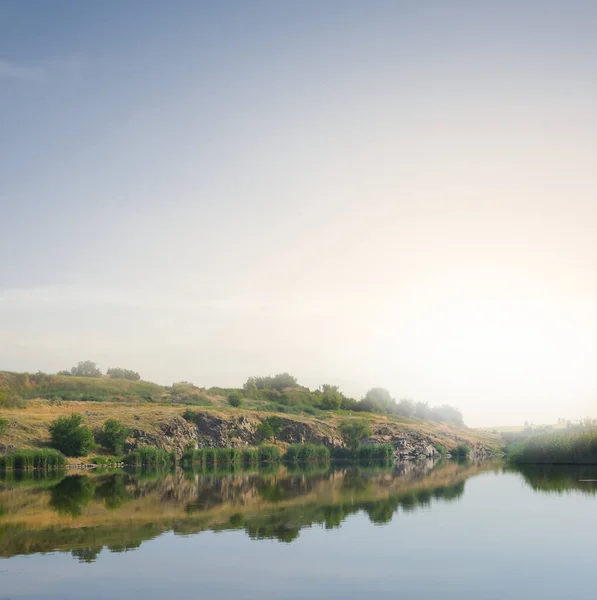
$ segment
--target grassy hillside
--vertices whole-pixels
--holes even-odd
[[[240,408],[231,407],[226,396],[231,390],[213,388],[208,390],[186,383],[163,386],[143,381],[58,375],[0,372],[0,425],[4,419],[4,426],[0,428],[0,452],[16,449],[45,447],[49,442],[48,425],[58,417],[76,412],[83,415],[85,424],[94,429],[100,428],[107,419],[117,419],[128,427],[137,431],[137,441],[142,444],[154,444],[169,449],[167,437],[176,438],[179,446],[187,441],[189,424],[181,418],[189,406],[216,422],[215,429],[205,431],[204,436],[224,434],[233,443],[235,436],[240,444],[252,443],[251,434],[239,435],[238,430],[244,423],[253,431],[266,417],[276,414],[284,418],[287,428],[322,441],[340,438],[338,424],[351,415],[370,421],[373,433],[382,443],[403,436],[411,441],[438,445],[450,450],[460,444],[498,448],[500,444],[499,436],[439,422],[427,421],[395,415],[341,410],[324,410],[305,404],[305,399],[316,394],[300,387],[283,391],[284,400],[297,404],[280,404],[261,398],[246,398]]]

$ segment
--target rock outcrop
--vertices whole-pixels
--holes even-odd
[[[216,447],[233,447],[254,446],[259,443],[256,433],[257,427],[263,420],[257,415],[228,415],[207,411],[197,412],[195,423],[188,422],[179,415],[171,415],[155,425],[151,431],[135,427],[126,447],[131,450],[141,446],[154,446],[175,452],[179,457],[189,445],[195,448]],[[440,456],[439,447],[443,446],[449,451],[460,444],[465,444],[470,447],[472,458],[485,458],[496,454],[496,448],[479,442],[474,444],[459,435],[457,429],[453,434],[443,430],[440,437],[429,435],[411,427],[389,421],[371,424],[372,433],[368,443],[390,443],[395,449],[395,455],[398,460],[419,459],[432,459]],[[342,446],[342,440],[336,426],[327,421],[316,419],[309,421],[281,417],[282,426],[277,436],[277,441],[285,443],[314,443],[334,447]]]

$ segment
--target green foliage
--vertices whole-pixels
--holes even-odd
[[[344,396],[339,390],[338,386],[327,384],[323,384],[321,388],[321,397],[320,404],[323,409],[328,410],[337,410],[341,407],[344,400]]]
[[[216,448],[216,464],[222,464],[238,462],[242,459],[242,455],[241,451],[235,448]]]
[[[0,457],[0,469],[4,470],[13,469],[23,470],[36,469],[40,469],[44,470],[60,468],[66,466],[66,460],[64,455],[57,451],[52,449],[40,449],[38,450],[24,450],[16,451]]]
[[[70,375],[74,376],[83,377],[91,377],[98,378],[102,376],[102,372],[100,370],[97,366],[95,362],[88,360],[84,361],[79,361],[77,365],[71,368]]]
[[[430,412],[429,417],[432,421],[444,422],[459,426],[464,424],[462,413],[457,409],[451,406],[445,404],[438,407],[433,407]]]
[[[253,394],[255,389],[260,390],[264,390],[268,389],[280,392],[287,388],[297,387],[298,385],[297,379],[288,373],[282,373],[274,376],[256,377],[252,377],[248,378],[243,387],[244,391]]]
[[[113,454],[118,454],[122,453],[126,440],[131,433],[130,429],[126,427],[119,421],[115,419],[109,419],[104,424],[103,428],[96,433],[96,441],[108,451]]]
[[[123,461],[127,466],[134,467],[172,467],[175,463],[175,454],[162,449],[151,447],[142,447],[124,456]]]
[[[234,407],[239,407],[243,404],[244,398],[242,392],[238,390],[234,390],[229,394],[227,399],[228,399],[229,404]]]
[[[549,433],[541,433],[531,437],[516,447],[510,446],[507,450],[509,460],[519,463],[583,464],[597,464],[597,431],[572,430]]]
[[[369,437],[371,434],[369,423],[363,419],[352,419],[348,420],[345,420],[340,423],[339,428],[344,444],[355,454],[358,449],[362,439]]]
[[[446,447],[441,444],[437,443],[433,444],[433,445],[436,451],[441,455],[447,455],[448,453]]]
[[[293,444],[288,447],[283,458],[284,462],[289,463],[316,462],[324,462],[330,460],[330,452],[327,446],[311,444]]]
[[[110,378],[115,379],[125,379],[133,381],[141,380],[139,373],[133,370],[116,367],[117,368],[108,368],[106,373]]]
[[[276,440],[277,436],[284,425],[284,420],[276,416],[266,417],[266,419],[256,427],[256,436],[258,441],[263,442],[263,441]]]
[[[396,403],[387,389],[379,387],[375,387],[370,389],[366,394],[364,399],[361,401],[362,406],[367,406],[362,410],[367,410],[371,412],[379,412],[390,413],[395,411]]]
[[[470,448],[465,444],[461,444],[455,447],[451,452],[451,455],[458,458],[465,458],[465,459],[469,458],[470,454]]]
[[[60,417],[51,423],[49,427],[52,448],[53,447],[67,456],[73,457],[82,456],[86,456],[94,446],[94,438],[91,429],[81,424],[83,419],[80,414],[74,413],[70,416],[64,416]]]
[[[247,448],[242,451],[242,459],[243,463],[247,464],[256,463],[259,461],[259,450],[251,448]]]
[[[367,444],[359,447],[357,451],[357,459],[364,462],[373,461],[387,462],[394,459],[394,448],[389,444]]]
[[[424,420],[428,420],[431,415],[431,410],[427,402],[417,402],[415,406],[415,416],[420,419]]]
[[[2,433],[8,428],[9,422],[8,420],[0,416],[0,433]]]
[[[367,444],[365,445],[359,445],[357,449],[346,447],[336,447],[332,449],[331,454],[333,459],[342,460],[355,461],[365,463],[389,463],[394,461],[394,448],[389,444]]]
[[[27,404],[23,397],[17,393],[10,391],[6,392],[0,392],[0,408],[25,408]]]
[[[195,423],[197,422],[197,418],[200,413],[191,409],[187,408],[182,414],[182,417],[186,420],[191,423]]]
[[[281,454],[279,450],[276,446],[270,445],[261,445],[258,449],[260,462],[278,462],[281,458]]]
[[[396,414],[409,418],[412,418],[415,414],[416,409],[415,404],[412,400],[406,399],[402,399],[397,403],[396,410]]]

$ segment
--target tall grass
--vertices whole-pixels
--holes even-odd
[[[280,461],[281,457],[280,450],[276,446],[270,445],[261,445],[258,449],[260,462],[276,462]]]
[[[586,431],[582,432],[571,432],[546,433],[533,436],[521,444],[508,448],[508,458],[512,461],[518,463],[582,464],[597,464],[597,431]]]
[[[41,449],[39,450],[24,450],[16,451],[0,457],[0,469],[4,470],[15,469],[25,470],[34,469],[54,469],[66,466],[66,459],[63,454],[53,449]]]
[[[332,449],[332,458],[338,460],[364,462],[371,462],[375,461],[384,462],[390,462],[394,460],[394,448],[389,444],[367,444],[359,447],[356,452],[348,448],[342,447],[337,447]]]
[[[134,467],[163,467],[172,466],[175,464],[176,458],[175,454],[162,449],[151,447],[143,447],[131,452],[124,456],[123,461],[127,466]]]
[[[324,462],[330,460],[330,452],[327,446],[311,444],[292,444],[287,449],[283,458],[284,462],[291,464],[310,462]]]

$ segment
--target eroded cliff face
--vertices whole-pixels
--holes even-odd
[[[198,413],[195,423],[190,423],[178,415],[171,415],[154,426],[153,430],[146,430],[139,427],[134,429],[127,445],[129,451],[141,446],[154,446],[175,452],[179,457],[189,445],[195,448],[216,447],[235,447],[256,446],[259,442],[256,435],[256,428],[262,421],[261,417],[241,415],[237,416],[216,414],[205,411]],[[390,443],[395,449],[395,454],[398,459],[431,458],[439,456],[436,446],[441,443],[448,451],[460,444],[465,443],[471,448],[473,456],[480,457],[495,454],[496,448],[480,441],[474,443],[455,432],[443,431],[437,434],[428,434],[398,423],[384,422],[371,424],[372,435],[367,441],[371,443]],[[336,425],[330,422],[319,420],[305,421],[282,417],[283,425],[277,437],[277,441],[285,443],[312,443],[335,447],[342,446],[343,442]]]

